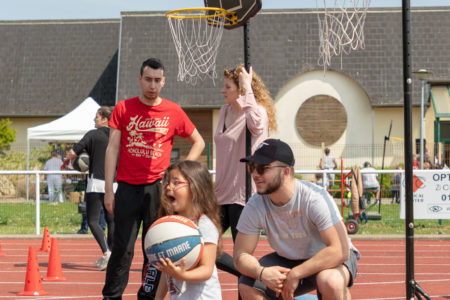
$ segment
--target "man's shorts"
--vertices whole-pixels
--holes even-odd
[[[280,256],[275,251],[261,258],[259,262],[263,266],[269,267],[270,266],[280,266],[292,269],[305,261],[306,260],[290,260]],[[239,280],[239,283],[247,285],[261,291],[268,299],[281,300],[282,296],[277,297],[275,292],[267,287],[265,285],[262,281],[258,280],[242,275]],[[344,264],[347,268],[349,270],[350,276],[348,287],[352,287],[357,274],[357,261],[360,256],[358,251],[350,248],[350,257]],[[316,275],[312,275],[302,279],[294,293],[294,296],[298,296],[317,289],[316,280]],[[319,293],[319,299],[321,299]]]
[[[371,187],[363,187],[363,190],[364,192],[369,191],[378,191],[380,190],[380,186],[375,186]]]

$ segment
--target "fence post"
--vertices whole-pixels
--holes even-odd
[[[35,183],[36,181],[35,190],[35,195],[36,213],[36,235],[39,235],[40,233],[40,182],[39,171],[36,171],[35,175],[36,177]]]

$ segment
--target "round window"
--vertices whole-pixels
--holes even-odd
[[[297,111],[296,119],[295,119],[297,131],[304,140],[308,143],[315,146],[321,146],[321,144],[330,145],[336,142],[344,132],[347,126],[347,116],[345,108],[339,100],[327,95],[316,95],[306,100]]]

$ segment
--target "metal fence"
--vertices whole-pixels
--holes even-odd
[[[377,174],[380,185],[379,193],[379,198],[377,198],[377,190],[364,190],[362,198],[358,204],[362,209],[356,214],[352,211],[351,182],[352,175],[349,169],[333,170],[296,171],[297,177],[301,178],[306,175],[314,174],[319,181],[319,185],[323,186],[333,197],[339,208],[345,222],[351,220],[355,220],[357,228],[353,228],[350,233],[355,234],[359,228],[369,230],[365,233],[372,233],[374,227],[380,227],[374,232],[383,233],[383,228],[388,232],[395,231],[400,234],[404,226],[404,220],[400,218],[400,194],[402,180],[395,176],[397,173],[402,179],[404,175],[404,170],[375,170],[371,171],[361,170],[361,174],[373,173]],[[329,173],[334,174],[334,179],[327,182],[326,178]]]
[[[40,171],[49,153],[48,149],[55,145],[38,143],[32,145],[32,157],[30,157],[30,165],[33,171],[18,171],[25,169],[25,154],[16,147],[4,157],[0,157],[0,170],[18,170],[16,171],[0,171],[0,234],[40,234],[43,226],[52,226],[52,232],[63,233],[73,233],[78,230],[81,222],[81,216],[78,212],[77,203],[83,196],[85,175],[75,171],[47,172]],[[331,150],[341,168],[341,160],[345,170],[344,175],[348,173],[350,168],[354,166],[361,166],[366,161],[370,161],[374,167],[380,169],[383,162],[386,170],[377,170],[378,179],[381,183],[381,194],[380,201],[376,201],[373,191],[364,194],[368,219],[361,220],[361,231],[375,227],[391,229],[395,227],[399,234],[403,232],[404,220],[400,219],[400,207],[397,190],[393,185],[393,174],[403,171],[392,170],[393,166],[402,165],[404,159],[403,152],[403,142],[396,141],[381,145],[333,145]],[[310,149],[300,145],[291,145],[295,156],[300,165],[296,165],[297,178],[316,182],[316,174],[326,175],[326,171],[318,170],[318,163],[323,154],[322,149]],[[349,204],[350,195],[349,190],[340,184],[341,170],[333,170],[336,180],[329,190],[342,212],[344,219],[350,219],[352,214]],[[60,173],[63,177],[62,191],[64,195],[64,203],[59,203],[47,198],[45,176],[51,173]],[[442,226],[450,226],[445,222],[440,222],[436,228],[434,221],[419,225],[425,228],[431,226],[436,231]],[[208,155],[208,166],[213,166],[212,162]],[[34,230],[30,230],[30,224],[34,225]],[[210,147],[207,153],[213,153]]]
[[[404,163],[404,143],[396,140],[395,142],[390,142],[385,144],[336,144],[330,146],[331,154],[336,160],[339,166],[341,165],[341,157],[344,168],[350,168],[354,166],[363,166],[364,162],[369,161],[376,168],[381,168],[383,164],[388,169]],[[318,169],[320,159],[323,158],[323,150],[320,148],[310,148],[300,144],[290,144],[296,159],[296,168],[302,170],[311,170]]]
[[[372,144],[335,144],[330,147],[332,155],[339,161],[341,156],[344,161],[344,167],[349,168],[356,165],[360,166],[366,161],[370,161],[373,166],[381,167],[383,160],[383,150],[384,152],[384,164],[387,168],[395,166],[404,162],[404,142],[394,140],[383,144],[384,143]],[[298,162],[298,169],[307,170],[312,170],[318,167],[319,161],[323,154],[321,147],[307,147],[300,143],[289,143]],[[30,149],[35,152],[39,152],[30,157],[30,162],[40,159],[49,158],[51,149],[53,148],[60,149],[60,155],[64,157],[64,149],[71,149],[72,143],[51,143],[31,140],[30,143]],[[184,139],[176,138],[174,145],[174,158],[184,156],[189,152],[190,146],[189,142]],[[21,153],[26,154],[27,150],[26,144],[16,143],[11,146],[11,153]],[[208,143],[204,151],[204,154],[209,164],[212,157],[214,145]]]
[[[34,234],[40,234],[41,230],[41,225],[55,227],[53,232],[66,233],[73,233],[65,231],[72,226],[79,226],[81,222],[81,215],[77,214],[78,202],[83,201],[86,179],[86,174],[75,171],[0,171],[0,233],[5,234],[32,234],[33,232],[29,229],[35,227]],[[46,175],[55,174],[61,175],[62,179],[62,183],[60,188],[55,189],[54,196],[50,198],[47,187]],[[59,201],[59,194],[62,194],[62,201]],[[35,225],[30,228],[30,224]]]
[[[78,212],[77,205],[83,199],[85,186],[85,175],[76,171],[0,171],[0,234],[41,234],[43,226],[52,228],[51,232],[62,234],[76,232],[81,222],[81,216]],[[359,220],[362,226],[370,223],[382,226],[397,226],[401,232],[404,221],[400,219],[400,200],[397,192],[399,188],[392,185],[392,175],[398,173],[402,173],[402,170],[376,170],[381,182],[381,199],[375,199],[375,191],[369,191],[364,194],[367,218]],[[335,180],[333,184],[328,190],[335,200],[342,212],[344,219],[352,218],[350,199],[350,191],[345,185],[341,185],[341,177],[351,171],[345,169],[342,174],[340,170],[329,171],[325,170],[296,170],[296,176],[300,178],[310,175],[321,174],[324,179],[328,173],[335,173]],[[47,194],[45,176],[49,174],[60,174],[64,177],[61,191],[64,200],[61,204],[55,196],[51,200]],[[343,182],[349,184],[349,177]],[[28,197],[26,192],[28,187]]]

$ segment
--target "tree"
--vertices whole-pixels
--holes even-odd
[[[1,156],[5,155],[5,151],[9,150],[10,148],[10,144],[15,141],[15,137],[16,131],[15,129],[10,127],[11,123],[11,122],[8,118],[4,118],[0,120],[0,156]]]

